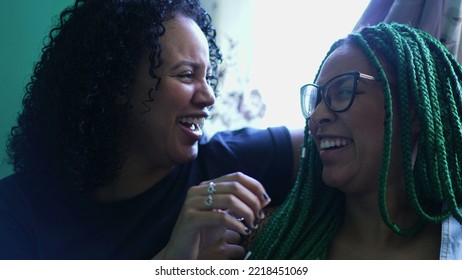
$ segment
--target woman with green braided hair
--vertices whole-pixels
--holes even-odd
[[[334,43],[323,61],[315,78],[315,83],[301,87],[302,110],[306,119],[304,153],[296,182],[289,196],[260,230],[250,248],[253,259],[462,259],[462,126],[461,121],[462,111],[461,92],[462,68],[452,54],[438,41],[428,34],[407,25],[381,23],[375,26],[369,26]]]

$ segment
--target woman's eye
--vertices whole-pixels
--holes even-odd
[[[193,77],[193,73],[191,72],[184,72],[186,73],[182,73],[178,75],[179,78],[186,79],[192,79]]]
[[[352,94],[353,94],[352,90],[350,89],[340,89],[337,91],[336,98],[339,99],[350,99]]]

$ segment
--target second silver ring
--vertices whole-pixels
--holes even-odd
[[[212,181],[210,181],[207,189],[209,195],[212,195],[216,193],[216,187],[215,189],[216,184]]]
[[[204,200],[204,204],[207,206],[211,207],[213,203],[213,194],[217,193],[216,192],[216,187],[215,189],[216,184],[214,182],[210,181],[207,189],[208,195],[206,199]]]

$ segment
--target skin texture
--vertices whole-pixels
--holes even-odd
[[[138,117],[144,120],[135,136],[133,149],[129,151],[127,160],[114,184],[97,190],[95,197],[102,201],[117,201],[132,197],[146,190],[165,176],[176,164],[191,161],[197,156],[197,145],[202,133],[197,127],[185,126],[179,121],[183,118],[207,118],[209,108],[215,101],[214,94],[208,80],[210,69],[207,40],[193,19],[179,15],[165,23],[166,31],[161,39],[164,49],[162,56],[163,63],[156,73],[161,79],[160,86],[154,93],[152,102],[145,100],[146,94],[155,82],[148,74],[149,63],[146,58],[141,61],[134,90],[134,110],[139,113]],[[265,197],[264,187],[257,181],[241,173],[235,173],[214,179],[217,191],[214,195],[213,209],[203,204],[207,196],[208,181],[192,187],[188,192],[185,202],[168,244],[155,258],[160,259],[194,259],[198,258],[217,259],[234,259],[244,257],[245,250],[237,244],[241,241],[239,234],[248,235],[258,219],[263,218],[260,211],[271,201]],[[244,218],[244,224],[237,220],[234,216]],[[214,209],[227,209],[226,213]],[[295,141],[301,141],[301,135]],[[146,105],[151,109],[147,112]]]
[[[208,108],[215,102],[214,93],[207,79],[210,71],[207,40],[197,25],[192,19],[180,15],[164,23],[167,31],[161,39],[164,49],[162,56],[163,63],[156,73],[161,79],[160,87],[155,92],[152,102],[147,102],[145,93],[154,85],[154,79],[148,75],[149,60],[143,59],[140,65],[134,90],[134,110],[139,113],[138,117],[144,119],[135,136],[133,148],[128,153],[127,160],[114,183],[95,192],[95,198],[101,201],[111,202],[126,199],[140,194],[167,175],[174,165],[192,160],[197,156],[197,142],[202,135],[200,128],[193,131],[180,123],[180,117],[208,117]],[[155,258],[159,259],[232,258],[244,257],[243,247],[236,245],[240,240],[235,234],[247,234],[249,229],[229,214],[212,210],[203,203],[207,196],[208,183],[204,182],[201,186],[191,187],[169,243]],[[264,188],[260,183],[243,174],[234,174],[215,180],[217,192],[214,196],[214,208],[229,209],[252,224],[259,212],[269,201],[264,201]],[[146,112],[146,103],[151,109]]]
[[[177,165],[195,160],[198,152],[198,142],[202,135],[200,126],[209,113],[208,108],[215,103],[214,89],[216,89],[222,55],[216,43],[216,32],[210,17],[197,0],[102,1],[76,0],[75,4],[64,10],[44,42],[42,54],[26,87],[22,111],[18,117],[18,125],[12,128],[8,146],[8,153],[16,174],[33,186],[40,182],[40,191],[65,192],[92,199],[103,204],[124,201],[142,194],[162,180]],[[238,245],[240,237],[254,228],[262,210],[269,202],[263,185],[243,173],[233,173],[217,178],[205,178],[216,183],[213,206],[203,204],[208,197],[208,181],[189,187],[185,202],[183,192],[179,201],[183,205],[169,242],[155,258],[184,259],[207,258],[227,259],[244,257],[243,248]],[[299,149],[303,136],[300,130],[291,132],[294,156],[293,177],[298,169]]]
[[[453,235],[461,223],[460,198],[460,168],[455,168],[461,156],[460,87],[462,69],[456,58],[442,43],[429,34],[406,24],[392,23],[381,23],[362,27],[332,43],[315,76],[315,83],[321,86],[338,74],[354,71],[361,71],[376,78],[375,83],[361,77],[357,96],[343,112],[329,112],[317,95],[314,115],[307,122],[304,144],[307,153],[302,159],[298,178],[288,197],[259,232],[250,248],[253,252],[251,259],[434,259],[457,258],[458,251],[447,250],[458,240]],[[369,156],[369,152],[381,159],[379,163]],[[358,131],[355,127],[362,127],[365,131]],[[447,227],[455,229],[448,234]],[[322,151],[320,147],[332,149]],[[330,133],[331,139],[324,140]],[[375,134],[383,136],[382,141]]]
[[[377,176],[379,167],[383,135],[383,129],[382,124],[384,119],[383,106],[383,98],[380,93],[380,87],[377,82],[360,79],[354,102],[348,111],[340,113],[330,111],[323,101],[318,105],[312,115],[310,124],[311,132],[318,137],[315,138],[319,148],[320,139],[347,139],[347,146],[333,150],[320,150],[320,156],[324,164],[323,179],[327,185],[334,187],[341,187],[343,191],[348,191],[350,185],[363,185]],[[317,84],[323,84],[329,79],[336,75],[355,70],[372,76],[375,72],[368,64],[364,57],[357,53],[349,55],[349,49],[341,48],[330,56],[324,65],[320,73]],[[346,63],[334,63],[338,60]]]
[[[146,94],[153,86],[155,82],[153,78],[148,75],[149,63],[146,53],[140,64],[134,91],[134,108],[135,114],[142,122],[126,161],[116,181],[110,186],[97,190],[96,194],[101,200],[110,201],[125,199],[132,197],[144,191],[160,180],[170,172],[174,165],[190,161],[196,158],[198,141],[202,135],[202,131],[193,131],[179,122],[180,118],[207,118],[209,114],[209,107],[215,103],[214,93],[209,83],[210,69],[207,40],[197,25],[192,19],[180,15],[173,19],[165,22],[166,34],[160,38],[164,49],[162,56],[163,63],[156,73],[161,79],[159,89],[155,91],[152,102],[146,100]],[[299,153],[299,147],[303,139],[303,133],[301,129],[291,131],[294,163],[292,178],[294,180],[298,169]],[[135,187],[130,182],[138,182]]]
[[[379,83],[360,78],[354,103],[348,111],[339,113],[330,111],[322,101],[311,115],[310,126],[324,167],[322,177],[327,185],[336,188],[345,193],[346,208],[343,223],[334,237],[329,254],[330,259],[376,259],[401,258],[405,259],[422,258],[437,258],[439,251],[439,228],[430,224],[415,237],[408,239],[394,234],[383,222],[377,207],[377,188],[383,142],[384,98]],[[412,226],[418,218],[406,200],[403,170],[401,162],[400,138],[398,118],[393,118],[393,129],[392,152],[387,197],[390,214],[399,225]],[[360,49],[348,44],[340,47],[329,56],[322,67],[317,83],[321,84],[338,74],[356,70],[374,76],[375,72]],[[348,145],[332,150],[320,150],[320,142],[326,137],[330,139],[345,138]],[[418,128],[416,123],[413,138],[416,139]]]
[[[137,75],[136,83],[134,87],[134,106],[135,116],[141,123],[135,135],[134,142],[118,178],[111,187],[103,189],[109,192],[117,192],[115,199],[129,198],[144,191],[159,181],[168,174],[175,164],[191,161],[197,156],[197,144],[203,132],[194,132],[179,123],[181,117],[195,117],[206,118],[208,114],[208,109],[215,101],[214,93],[207,78],[210,74],[209,53],[207,41],[203,33],[192,19],[182,16],[165,22],[166,34],[160,38],[164,49],[162,56],[164,63],[156,72],[161,80],[159,87],[154,93],[152,102],[147,100],[146,93],[155,85],[155,79],[148,75],[149,64],[147,52],[141,61]],[[134,181],[138,182],[136,189],[126,183]]]

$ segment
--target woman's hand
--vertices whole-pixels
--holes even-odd
[[[196,186],[190,188],[169,242],[158,257],[165,259],[195,259],[199,258],[234,259],[244,257],[244,249],[239,245],[240,235],[248,235],[258,224],[258,220],[265,218],[262,209],[269,204],[270,200],[261,184],[256,180],[242,173],[238,172],[220,177],[213,180],[203,182]]]
[[[225,230],[217,235],[214,236],[218,238],[218,240],[206,247],[202,248],[199,253],[198,259],[210,260],[208,259],[243,259],[246,253],[244,248],[239,245],[241,241],[241,235],[235,231],[229,230]]]

